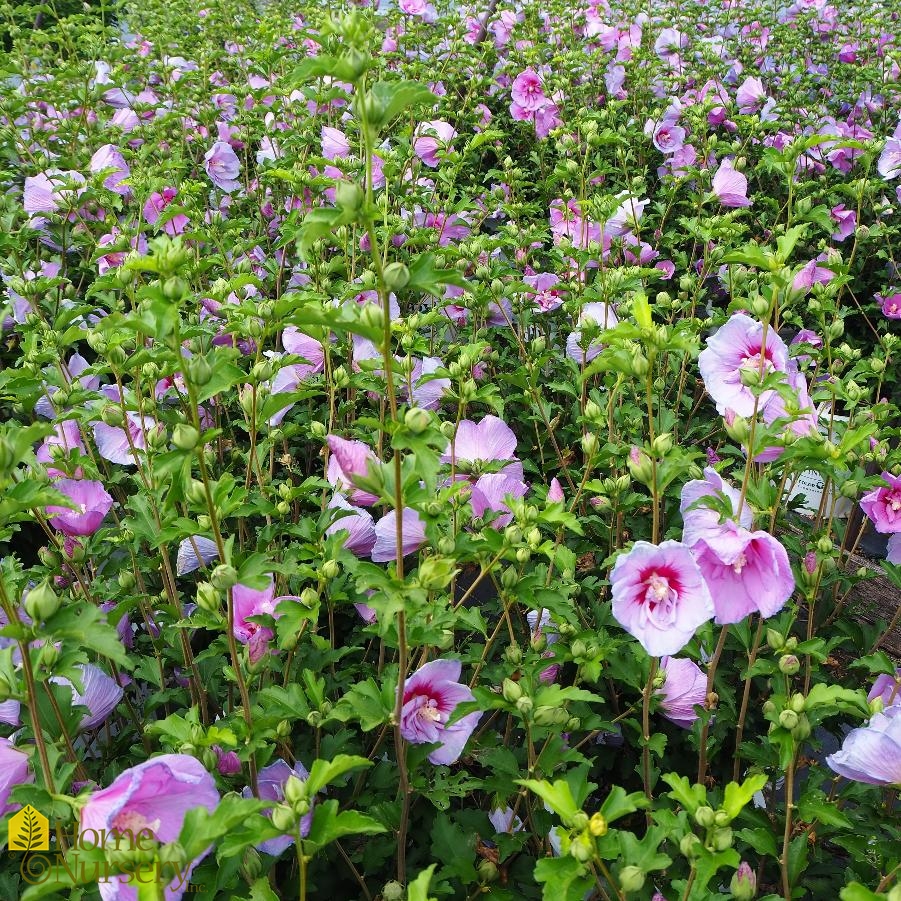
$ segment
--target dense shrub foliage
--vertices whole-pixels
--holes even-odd
[[[12,826],[0,869],[0,897],[170,901],[180,898],[551,899],[900,898],[901,672],[883,646],[900,619],[866,626],[855,608],[854,588],[878,573],[886,591],[901,590],[901,456],[898,449],[901,191],[900,52],[893,4],[576,2],[461,4],[408,0],[371,7],[145,0],[127,5],[4,7],[2,159],[0,446],[0,814]],[[851,562],[867,528],[889,541],[879,569]]]

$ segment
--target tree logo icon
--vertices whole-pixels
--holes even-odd
[[[30,805],[27,805],[9,820],[8,847],[13,851],[49,851],[49,826],[48,819]]]

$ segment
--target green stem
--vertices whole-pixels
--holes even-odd
[[[715,674],[727,638],[729,626],[727,624],[722,627],[715,651],[708,666],[705,703],[709,710],[714,707],[713,690]],[[703,785],[707,771],[707,748],[710,722],[712,714],[704,722],[701,732],[699,748],[699,759],[697,783]]]

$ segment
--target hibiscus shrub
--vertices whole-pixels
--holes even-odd
[[[63,19],[51,6],[10,13],[2,104],[3,195],[0,408],[0,813],[7,822],[28,804],[51,822],[38,848],[13,827],[0,866],[0,897],[132,899],[511,899],[900,898],[901,671],[887,651],[899,618],[866,626],[855,611],[855,588],[879,571],[851,562],[867,529],[888,540],[879,578],[901,591],[901,470],[897,352],[901,286],[895,258],[901,166],[899,47],[891,4],[764,3],[500,2],[476,6],[415,0],[369,7],[147,0],[95,6]]]

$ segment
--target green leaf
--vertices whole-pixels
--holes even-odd
[[[336,756],[333,760],[329,761],[318,759],[312,765],[309,776],[306,782],[308,792],[310,796],[314,795],[346,773],[356,769],[371,767],[373,763],[365,758],[357,756],[340,754]]]
[[[772,830],[761,827],[755,828],[747,828],[740,830],[735,833],[738,837],[744,840],[758,855],[778,857],[779,853],[775,836]]]
[[[557,780],[552,784],[543,780],[517,780],[517,783],[523,785],[541,798],[565,823],[569,823],[580,810],[576,803],[569,785],[565,780]]]
[[[840,901],[884,901],[885,896],[876,893],[857,882],[852,882],[840,890]]]
[[[795,885],[807,866],[808,854],[809,847],[808,840],[808,834],[806,831],[793,838],[789,846],[788,855],[788,875],[789,883],[793,886]]]
[[[395,686],[387,683],[381,689],[372,677],[363,682],[358,683],[340,699],[333,709],[331,716],[340,721],[359,720],[362,730],[369,731],[387,722],[393,712],[393,698]]]
[[[544,884],[542,897],[543,901],[581,901],[585,893],[592,884],[593,880],[586,876],[585,866],[570,856],[565,857],[543,858],[537,861],[534,872],[535,881]]]
[[[337,800],[332,799],[316,804],[309,833],[305,841],[318,847],[322,847],[346,835],[359,834],[375,834],[387,831],[385,826],[372,818],[353,810],[339,812],[339,804]]]
[[[409,884],[407,894],[407,901],[438,901],[434,897],[430,897],[428,893],[429,886],[437,864],[433,864],[424,870]]]
[[[749,777],[741,784],[730,782],[725,789],[723,807],[731,819],[735,819],[758,791],[762,790],[769,780],[765,774],[757,774]]]
[[[620,786],[615,786],[608,795],[600,809],[600,813],[609,824],[638,810],[646,808],[649,803],[643,792],[636,792],[629,794]]]
[[[684,807],[689,814],[693,815],[698,808],[707,803],[706,789],[702,786],[697,784],[693,785],[689,782],[688,778],[674,773],[661,775],[661,780],[670,786],[672,790],[669,795]]]
[[[809,789],[803,794],[798,803],[798,809],[799,815],[803,821],[810,823],[817,820],[825,825],[851,830],[854,826],[850,819],[842,812],[834,802],[830,802],[822,791],[815,789]]]

